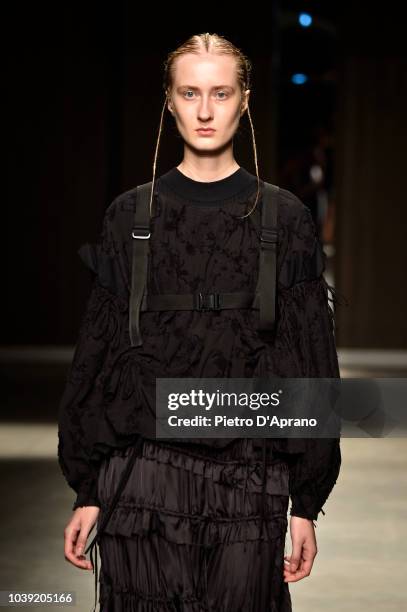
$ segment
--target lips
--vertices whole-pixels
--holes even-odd
[[[197,129],[196,131],[201,134],[211,134],[215,132],[215,130],[213,129],[206,129],[200,128],[202,129]]]

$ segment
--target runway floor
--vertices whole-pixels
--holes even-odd
[[[407,502],[407,446],[405,438],[345,438],[341,440],[342,454],[342,467],[339,479],[318,520],[316,532],[319,549],[311,576],[301,581],[290,584],[294,612],[399,612],[407,610],[406,552],[407,532],[406,510]],[[47,592],[75,591],[77,604],[69,609],[84,611],[92,610],[94,591],[94,577],[92,572],[77,569],[65,561],[63,553],[63,530],[70,516],[74,495],[64,481],[56,459],[57,432],[55,420],[56,401],[63,382],[64,359],[51,371],[47,365],[6,364],[3,353],[2,380],[8,390],[2,412],[0,427],[0,525],[0,590]],[[407,377],[403,358],[386,359],[382,353],[375,359],[366,353],[357,359],[349,352],[340,359],[342,376],[366,376]],[[291,550],[290,538],[287,534],[287,552]]]

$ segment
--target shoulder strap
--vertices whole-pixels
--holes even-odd
[[[278,232],[277,221],[279,186],[264,181],[264,188],[262,200],[262,222],[260,238],[259,273],[256,291],[256,296],[254,304],[259,308],[259,325],[258,329],[261,331],[272,331],[275,323],[276,301],[277,269],[276,262]]]
[[[139,326],[141,304],[144,296],[147,294],[147,271],[149,247],[150,229],[150,213],[149,208],[152,184],[152,181],[137,186],[136,193],[136,198],[133,227],[132,232],[133,242],[131,276],[131,287],[129,309],[129,330],[131,345],[136,346],[142,345],[142,341]]]

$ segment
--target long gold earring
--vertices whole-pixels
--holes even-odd
[[[257,205],[260,189],[260,182],[258,168],[257,153],[255,137],[253,124],[250,112],[249,103],[247,105],[247,112],[250,124],[251,129],[252,141],[254,155],[254,159],[256,171],[257,183],[257,190],[256,197],[254,205],[250,211],[247,214],[237,217],[242,219],[250,215],[255,209]]]
[[[153,164],[153,174],[149,208],[150,212],[150,218],[152,215],[152,207],[153,195],[155,183],[156,168],[158,153],[159,146],[162,129],[164,112],[167,105],[167,97],[166,97],[163,104],[161,112],[159,128],[157,140],[155,150]]]

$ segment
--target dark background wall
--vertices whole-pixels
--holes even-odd
[[[340,345],[373,348],[407,348],[406,231],[407,223],[406,168],[407,119],[407,57],[405,39],[401,31],[404,18],[396,4],[392,2],[378,9],[355,4],[339,38],[343,57],[338,76],[338,88],[336,137],[336,192],[338,204],[336,231],[337,256],[335,264],[336,283],[349,298],[349,307],[339,310],[338,317]]]
[[[339,8],[332,2],[273,2],[264,20],[260,6],[233,19],[195,17],[186,27],[170,25],[164,13],[141,16],[136,4],[121,1],[106,7],[64,5],[64,15],[39,14],[38,7],[11,17],[6,84],[7,182],[3,236],[5,250],[7,322],[2,329],[2,345],[74,343],[91,278],[75,252],[83,242],[97,240],[105,207],[120,192],[152,179],[152,165],[163,99],[162,67],[166,54],[193,33],[216,32],[234,41],[253,61],[252,115],[256,132],[261,177],[301,193],[285,170],[293,152],[310,142],[315,124],[333,121],[335,164],[334,195],[336,216],[334,269],[336,288],[347,296],[350,306],[338,309],[338,346],[407,347],[405,268],[405,240],[406,214],[404,180],[405,150],[406,62],[396,5],[387,6],[387,15],[363,4]],[[167,112],[157,168],[158,175],[181,161],[182,143]],[[248,120],[245,116],[234,148],[238,163],[255,173]],[[319,14],[318,34],[308,37],[292,25],[296,10],[309,8]],[[311,85],[304,89],[294,88],[287,77],[295,69],[308,70],[314,77]]]

